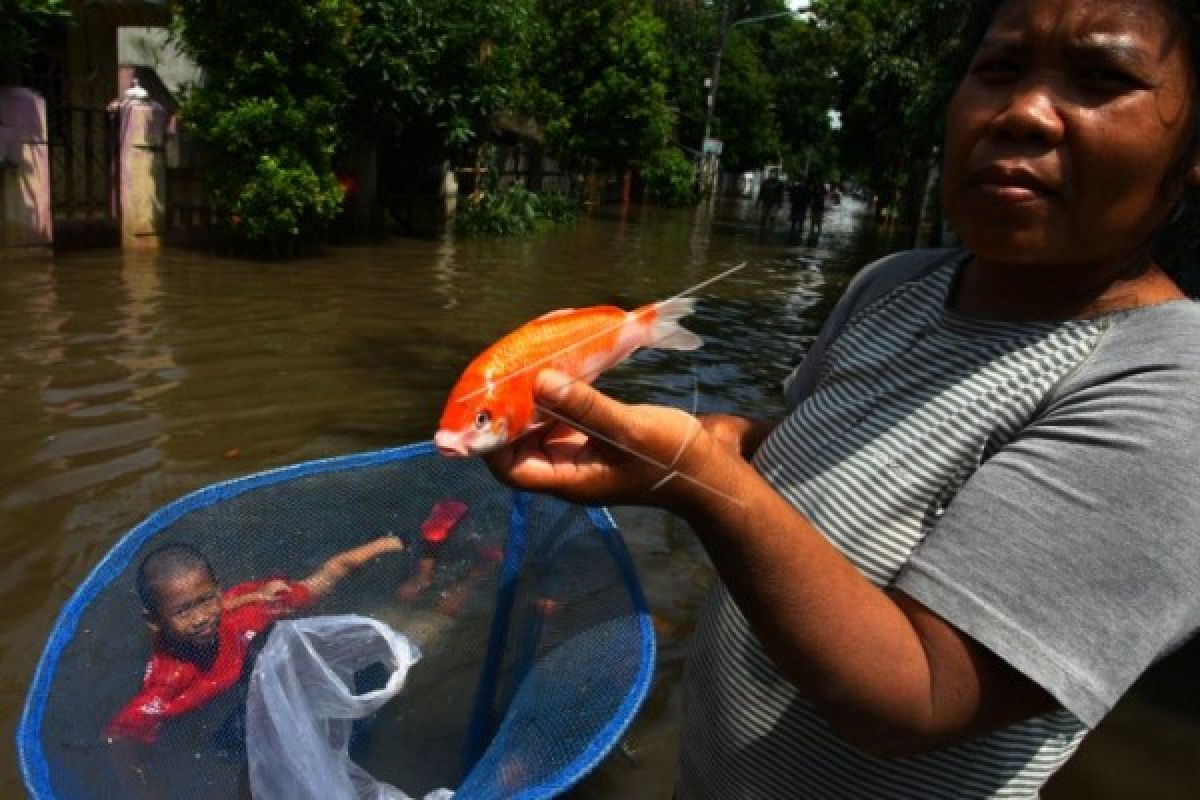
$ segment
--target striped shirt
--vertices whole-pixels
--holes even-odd
[[[1065,587],[1055,569],[1068,573],[1079,538],[1063,537],[1066,554],[1047,566],[1038,561],[1027,578],[996,579],[976,597],[978,573],[1002,566],[1021,536],[1004,545],[1005,526],[965,497],[987,495],[984,464],[996,463],[999,472],[1037,416],[1055,417],[1048,409],[1127,314],[1051,323],[1000,323],[966,318],[945,308],[948,294],[964,255],[912,252],[863,272],[786,388],[792,411],[764,444],[754,460],[758,471],[876,585],[902,589],[1002,656],[1057,697],[1064,708],[946,749],[906,758],[873,758],[840,739],[776,670],[723,585],[718,584],[703,611],[685,681],[679,798],[1030,798],[1077,747],[1087,731],[1145,666],[1195,629],[1200,607],[1193,589],[1182,614],[1183,626],[1146,636],[1110,681],[1061,664],[1087,663],[1088,632],[1076,651],[1058,653],[1059,625],[1076,626],[1075,605],[1085,616],[1097,601],[1089,596],[1067,604],[1063,618],[1021,605],[1027,580]],[[1030,457],[1011,473],[1038,475],[1015,502],[1054,505],[1057,476]],[[1195,389],[1200,355],[1181,370]],[[1192,334],[1200,334],[1200,316],[1184,302]],[[1105,631],[1112,616],[1099,611],[1093,624]],[[1190,546],[1200,562],[1200,537],[1191,534]],[[1200,449],[1192,445],[1182,458],[1196,460]],[[1190,566],[1177,581],[1200,578]],[[1179,516],[1200,512],[1192,503]],[[1024,532],[1014,512],[1013,531]],[[1039,498],[1036,484],[1051,487]]]

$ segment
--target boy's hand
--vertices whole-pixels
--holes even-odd
[[[223,604],[223,609],[227,611],[252,603],[264,603],[270,605],[276,604],[280,595],[286,593],[289,589],[288,583],[280,579],[272,579],[257,590],[228,599]]]

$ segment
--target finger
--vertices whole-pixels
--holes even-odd
[[[594,431],[617,442],[624,442],[628,428],[628,410],[625,405],[592,388],[589,384],[553,370],[544,370],[538,374],[535,384],[535,402],[567,423],[578,423],[579,427],[588,431]]]

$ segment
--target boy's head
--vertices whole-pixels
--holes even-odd
[[[207,559],[197,549],[181,544],[172,544],[155,549],[142,560],[137,573],[137,589],[143,605],[143,613],[150,628],[167,644],[191,650],[210,649],[216,642],[221,613],[221,594],[213,569]]]

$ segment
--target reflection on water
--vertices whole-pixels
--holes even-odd
[[[337,249],[319,258],[286,264],[249,263],[178,251],[146,256],[102,252],[22,262],[5,255],[0,277],[0,504],[0,711],[13,729],[34,664],[58,610],[75,587],[119,536],[155,508],[200,486],[278,465],[429,438],[457,372],[483,346],[522,322],[553,308],[613,302],[629,307],[675,294],[743,261],[747,268],[701,292],[697,313],[685,323],[707,340],[697,353],[649,352],[602,377],[601,386],[624,399],[765,415],[780,411],[776,388],[804,350],[848,278],[867,260],[890,249],[887,238],[861,219],[850,204],[832,210],[818,246],[789,243],[783,225],[762,235],[749,205],[728,204],[696,211],[665,212],[638,208],[585,219],[565,229],[523,240],[415,241]],[[712,573],[685,525],[652,512],[618,511],[659,627],[661,654],[655,687],[624,748],[573,794],[583,797],[667,797],[673,768],[680,674],[695,613]],[[1173,797],[1192,779],[1200,744],[1200,708],[1171,714],[1162,698],[1195,691],[1178,677],[1176,683],[1154,684],[1109,723],[1050,798]],[[1113,764],[1136,784],[1159,791],[1105,794]],[[0,795],[17,797],[20,785],[11,753],[0,766]]]

